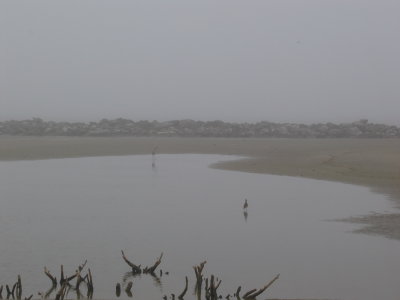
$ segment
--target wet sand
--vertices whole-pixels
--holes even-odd
[[[0,160],[26,160],[94,156],[149,154],[155,149],[158,154],[170,154],[192,153],[201,154],[215,154],[243,156],[244,159],[216,163],[212,167],[229,170],[291,176],[296,176],[368,186],[375,192],[387,194],[400,208],[400,139],[296,139],[208,138],[177,138],[167,137],[163,138],[99,137],[8,137],[2,136],[0,140]],[[400,215],[392,214],[387,218],[374,215],[348,219],[347,221],[369,224],[362,233],[379,234],[391,238],[400,239]]]

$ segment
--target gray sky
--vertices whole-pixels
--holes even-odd
[[[233,0],[131,1],[74,0],[62,1],[27,1],[1,0],[0,8],[0,120],[40,117],[49,120],[85,121],[120,117],[134,119],[166,120],[188,118],[202,120],[247,121],[252,122],[264,120],[279,122],[348,122],[366,117],[371,121],[400,125],[400,1],[374,0],[315,0],[237,1]]]

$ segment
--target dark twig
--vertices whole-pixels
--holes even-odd
[[[243,294],[243,299],[254,299],[261,294],[273,284],[280,276],[280,274],[278,274],[269,282],[262,288],[258,290],[256,289],[253,290],[248,292],[244,295]]]
[[[181,294],[177,297],[180,299],[184,299],[183,298],[185,295],[187,291],[188,287],[188,278],[186,275],[185,280],[185,287]]]
[[[87,260],[85,260],[83,264],[78,266],[79,271],[82,271],[85,266],[86,266],[87,262]]]

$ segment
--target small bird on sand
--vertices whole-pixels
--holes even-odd
[[[243,206],[243,208],[246,212],[247,211],[248,205],[247,199],[246,197],[245,202]]]

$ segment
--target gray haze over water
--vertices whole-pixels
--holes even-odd
[[[208,1],[10,1],[0,1],[0,120],[39,117],[54,120],[82,121],[106,118],[154,119],[163,120],[190,118],[204,120],[220,119],[225,121],[324,122],[348,122],[367,117],[371,121],[399,125],[398,114],[400,107],[400,40],[400,2],[363,0],[311,1]]]

